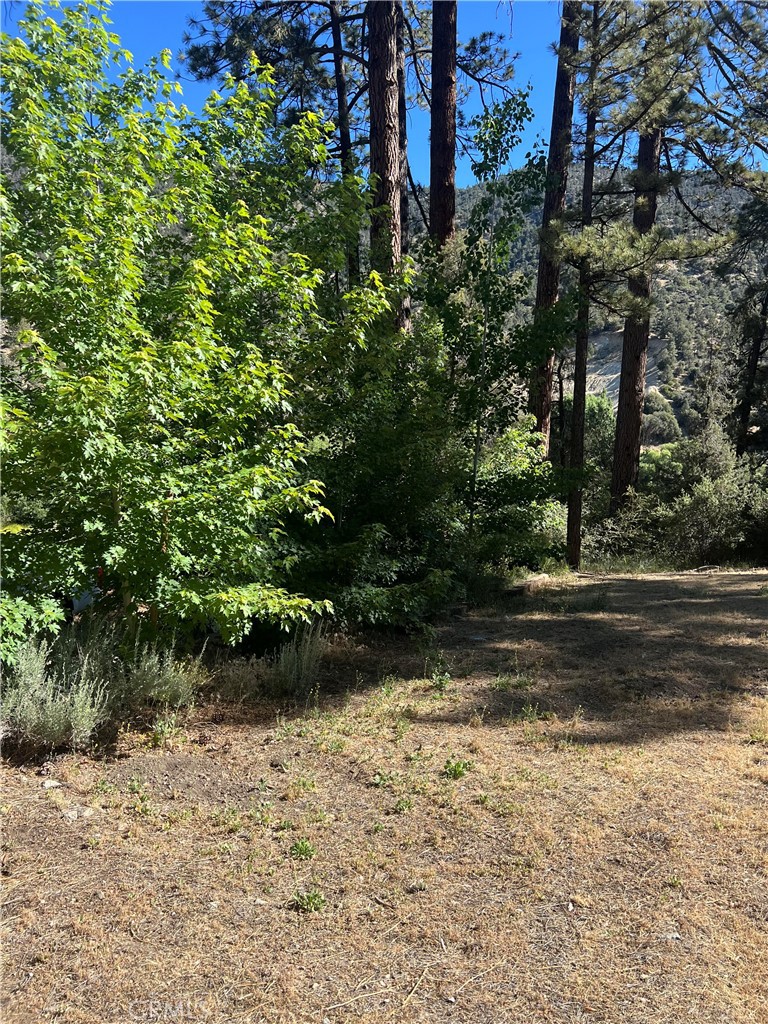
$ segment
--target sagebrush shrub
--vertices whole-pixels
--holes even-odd
[[[96,731],[109,717],[108,698],[105,681],[91,671],[92,666],[84,664],[78,673],[57,672],[50,665],[50,647],[47,643],[30,640],[19,649],[16,669],[3,695],[1,718],[3,736],[40,747],[53,749],[65,746],[80,750],[89,744]]]
[[[115,721],[154,705],[178,708],[191,704],[208,677],[201,659],[179,659],[171,647],[164,648],[156,644],[126,644],[123,632],[102,620],[90,619],[82,623],[67,627],[53,642],[29,639],[17,649],[15,666],[9,670],[0,715],[3,737],[38,747],[82,749],[88,746],[101,726],[110,720]]]

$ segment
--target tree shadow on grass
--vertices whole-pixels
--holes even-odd
[[[768,696],[768,667],[766,574],[728,574],[701,578],[693,576],[626,578],[544,589],[501,609],[474,613],[440,633],[443,656],[456,674],[468,677],[460,696],[450,707],[415,718],[434,724],[462,724],[475,717],[487,727],[532,722],[553,742],[640,742],[652,734],[731,728],[743,712],[748,697]],[[578,725],[563,725],[578,719]]]

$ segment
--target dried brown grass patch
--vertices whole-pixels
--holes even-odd
[[[559,610],[560,581],[511,610],[472,614],[440,629],[436,642],[451,679],[444,685],[424,674],[424,652],[380,639],[339,646],[327,695],[314,706],[212,706],[194,710],[169,748],[151,749],[141,734],[125,733],[108,761],[70,754],[45,767],[8,768],[3,799],[7,1022],[56,1020],[97,1024],[168,1019],[223,1022],[408,1021],[665,1024],[677,1021],[759,1024],[768,998],[768,750],[759,735],[766,719],[763,575],[600,580],[606,607],[594,609],[593,584],[568,583],[565,598],[576,610]],[[298,913],[294,895],[317,888],[326,900],[319,912]],[[310,841],[317,853],[306,861],[290,855],[297,837]],[[472,762],[462,778],[445,777],[447,758]]]

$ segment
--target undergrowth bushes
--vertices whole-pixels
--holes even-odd
[[[66,748],[78,750],[90,747],[102,729],[158,708],[173,721],[178,710],[191,706],[205,687],[230,700],[306,697],[317,688],[321,661],[327,645],[324,624],[318,620],[298,628],[290,638],[271,653],[250,659],[229,657],[213,673],[206,668],[201,657],[179,656],[172,643],[130,641],[114,627],[95,618],[65,628],[56,639],[30,638],[17,649],[15,664],[8,669],[0,713],[0,732],[3,738],[27,749],[50,750]]]
[[[327,644],[324,625],[319,620],[298,628],[290,639],[271,653],[261,657],[253,656],[249,658],[229,658],[220,665],[216,674],[216,687],[225,698],[236,700],[246,700],[267,697],[300,697],[308,695],[317,688],[320,666]]]
[[[93,741],[102,726],[138,713],[154,704],[177,709],[191,704],[209,678],[200,658],[181,658],[174,653],[173,646],[162,647],[156,643],[130,642],[114,627],[92,620],[84,624],[67,626],[54,641],[31,637],[18,648],[15,664],[7,673],[0,715],[0,727],[4,739],[34,747],[83,749]]]
[[[91,672],[91,666],[86,663],[73,673],[69,672],[62,665],[57,672],[51,664],[51,646],[45,641],[28,640],[20,649],[12,680],[3,695],[2,718],[2,737],[25,742],[37,747],[56,748],[64,746],[80,749],[86,746],[98,728],[107,718],[107,693],[104,680]]]
[[[589,564],[609,568],[629,561],[639,568],[692,568],[703,564],[764,563],[768,555],[768,467],[751,456],[738,456],[721,427],[711,423],[699,436],[647,450],[642,454],[638,486],[617,514],[610,518],[594,517],[584,541],[584,557]]]

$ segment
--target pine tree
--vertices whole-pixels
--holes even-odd
[[[640,442],[650,324],[651,269],[644,259],[629,277],[629,293],[637,303],[625,319],[611,491],[611,508],[616,509],[630,487],[636,484],[639,467]],[[639,138],[633,219],[633,226],[638,236],[647,235],[655,225],[658,203],[659,181],[659,166],[663,128],[653,127]]]
[[[397,13],[395,0],[369,0],[366,10],[369,39],[370,164],[371,173],[375,178],[374,211],[371,220],[371,263],[377,270],[390,271],[399,262],[401,254],[400,131],[398,79],[397,68]]]
[[[648,342],[650,335],[653,270],[662,252],[662,240],[655,229],[659,195],[677,179],[672,166],[665,181],[660,175],[660,163],[666,132],[671,138],[677,129],[685,130],[690,118],[687,97],[694,79],[703,36],[702,23],[692,17],[689,4],[649,0],[638,11],[638,34],[629,101],[623,112],[623,125],[638,132],[636,168],[633,178],[634,197],[627,280],[628,304],[625,318],[610,503],[611,511],[617,510],[638,479]]]
[[[574,359],[574,375],[569,466],[577,479],[568,492],[567,545],[568,564],[575,569],[579,568],[581,556],[583,485],[581,478],[584,466],[587,372],[590,320],[591,261],[585,253],[579,261],[579,287]],[[601,31],[601,5],[599,0],[593,0],[590,33],[591,51],[588,60],[584,101],[586,112],[586,123],[583,159],[584,173],[581,201],[581,230],[588,229],[592,225],[598,102],[595,89],[600,57],[599,46]]]
[[[430,156],[430,203],[429,222],[430,234],[440,247],[454,235],[455,229],[456,191],[455,185],[456,141],[457,0],[436,0],[432,6],[432,30],[434,51],[432,65]]]
[[[535,308],[535,316],[540,320],[557,303],[560,280],[560,259],[557,253],[557,242],[565,206],[568,172],[571,156],[571,138],[574,100],[575,58],[579,44],[578,27],[581,4],[572,0],[565,0],[563,7],[547,169],[547,185],[544,200]],[[543,435],[548,449],[551,417],[553,370],[555,354],[553,347],[547,354],[534,375],[531,388],[531,406],[536,419],[537,428]]]

